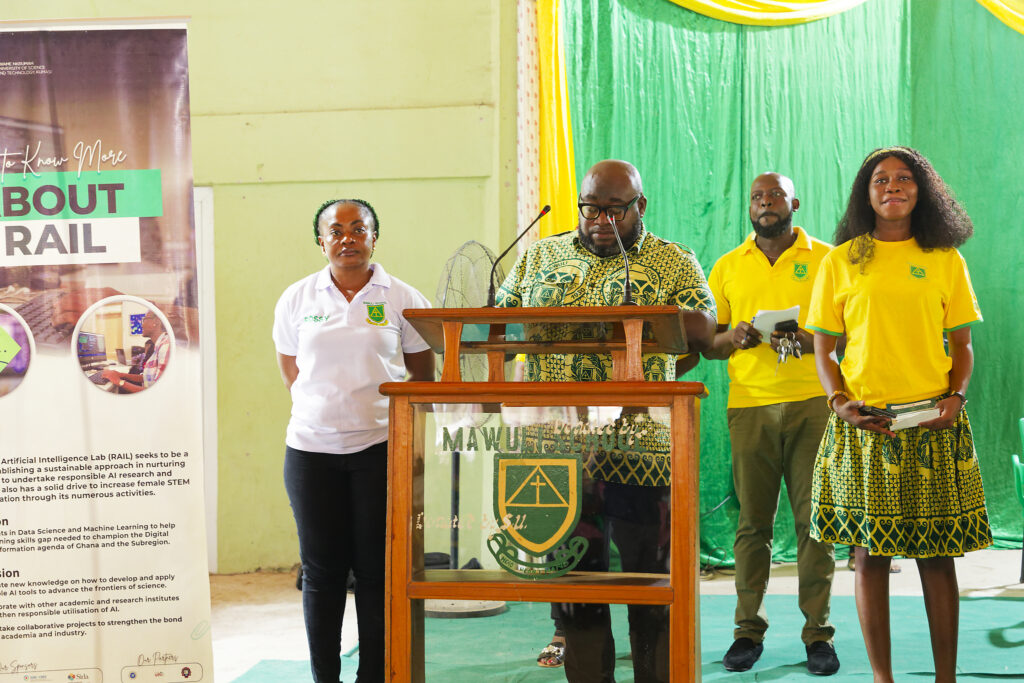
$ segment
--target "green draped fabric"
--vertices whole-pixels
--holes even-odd
[[[749,184],[757,174],[771,169],[793,177],[801,205],[794,222],[829,243],[857,168],[871,148],[900,143],[921,148],[970,211],[978,234],[963,248],[987,322],[975,328],[976,368],[969,395],[993,527],[1000,539],[1020,541],[1020,515],[1008,475],[1010,454],[1016,447],[1016,419],[1024,414],[1020,384],[1024,354],[1002,342],[1020,339],[1021,318],[1013,308],[1021,289],[1016,276],[1022,259],[1014,238],[1022,235],[1024,134],[1018,118],[1024,109],[1024,40],[977,4],[943,0],[878,0],[817,22],[785,27],[753,27],[721,22],[664,2],[645,0],[564,0],[564,29],[577,178],[596,160],[612,157],[633,161],[641,172],[649,202],[645,223],[653,233],[691,246],[708,272],[718,257],[736,245],[751,231],[746,207]],[[728,385],[724,361],[703,361],[688,378],[706,382],[712,396],[701,407],[701,544],[706,556],[730,561],[736,515],[725,412]],[[795,558],[791,512],[783,501],[776,523],[777,558]]]

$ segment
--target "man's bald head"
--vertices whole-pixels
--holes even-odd
[[[761,174],[753,181],[750,192],[749,215],[753,228],[760,238],[773,239],[785,234],[789,236],[792,232],[792,213],[799,208],[799,201],[795,195],[794,182],[789,178],[776,172],[767,172]]]
[[[594,164],[585,175],[581,187],[581,195],[585,198],[587,194],[601,188],[612,186],[621,193],[629,194],[629,200],[638,194],[642,194],[642,181],[638,170],[631,163],[620,160],[609,159]]]
[[[606,257],[618,254],[618,249],[612,229],[613,222],[607,214],[607,209],[628,208],[621,217],[616,217],[614,224],[624,246],[629,249],[640,236],[647,201],[642,192],[642,181],[638,170],[628,162],[617,160],[605,160],[592,165],[582,180],[579,202],[603,209],[596,218],[588,219],[580,213],[578,229],[578,237],[585,248],[598,256]]]
[[[764,172],[756,178],[752,184],[752,187],[760,182],[777,185],[785,190],[790,197],[795,197],[795,186],[793,180],[786,176],[776,172]]]

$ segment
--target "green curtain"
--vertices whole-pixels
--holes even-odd
[[[1024,79],[1024,38],[978,4],[949,1],[914,0],[912,17],[910,118],[911,144],[923,151],[951,187],[974,221],[976,235],[961,248],[969,267],[985,322],[973,328],[976,365],[970,388],[970,410],[994,534],[1006,548],[1021,544],[1021,510],[1014,491],[1010,454],[1023,452],[1017,425],[1024,412],[1024,354],[1016,340],[1024,338],[1024,321],[1017,307],[1023,294],[1024,259],[1018,240],[1024,239]]]
[[[965,202],[979,233],[964,249],[987,322],[975,329],[977,365],[971,389],[971,408],[994,527],[1000,538],[1020,540],[1020,516],[1006,475],[1023,393],[1014,383],[1021,375],[1022,354],[996,347],[996,339],[1015,339],[1020,322],[1010,310],[1017,249],[1006,249],[1006,236],[1017,232],[1022,208],[1020,151],[1024,148],[1018,117],[1024,106],[1018,75],[1024,65],[1024,38],[1002,25],[979,5],[948,0],[878,0],[817,22],[787,27],[751,27],[717,21],[659,0],[563,0],[566,63],[578,179],[597,160],[611,157],[631,160],[640,169],[649,201],[645,223],[653,233],[689,245],[707,270],[750,232],[746,195],[755,175],[771,169],[793,177],[801,206],[795,222],[829,243],[855,172],[866,153],[875,147],[899,143],[919,146]],[[736,515],[725,412],[728,383],[724,362],[703,361],[687,378],[706,382],[711,395],[701,406],[701,544],[706,560],[730,562]],[[795,559],[791,512],[783,494],[776,523],[776,559]],[[984,158],[978,156],[977,136],[987,137]],[[1009,91],[1014,91],[1006,107],[996,105]]]

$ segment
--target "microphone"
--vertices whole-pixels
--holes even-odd
[[[523,236],[545,215],[550,212],[551,206],[546,204],[536,217],[495,260],[490,272],[487,305],[486,307],[495,307],[495,288],[494,276],[498,265],[500,261]]]
[[[607,216],[612,226],[614,235],[625,265],[625,271],[623,297],[621,305],[637,305],[632,298],[632,290],[630,276],[630,268],[629,261],[618,231],[615,219],[610,216]]]

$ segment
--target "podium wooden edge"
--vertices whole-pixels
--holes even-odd
[[[544,396],[556,399],[580,394],[582,384],[588,396],[595,401],[610,400],[630,406],[641,405],[670,405],[670,399],[666,398],[658,403],[648,404],[642,402],[658,396],[666,397],[680,395],[707,398],[707,389],[703,383],[679,381],[667,382],[635,381],[613,381],[579,383],[565,382],[391,382],[380,384],[379,392],[386,396],[411,396],[423,401],[428,396],[433,395],[450,397],[456,391],[459,397],[473,398],[473,401],[460,400],[459,402],[501,402],[543,392]],[[597,401],[589,405],[601,405]],[[443,399],[432,402],[443,403]]]
[[[611,338],[596,345],[615,343],[618,348],[626,351],[630,365],[619,371],[623,378],[643,378],[638,356],[641,345],[646,353],[686,354],[690,352],[683,317],[684,310],[677,306],[660,305],[656,306],[606,306],[483,308],[408,308],[402,314],[436,353],[483,353],[500,350],[510,353],[595,353],[595,342],[578,342],[580,349],[576,352],[571,341],[548,342],[558,345],[548,352],[537,347],[544,342],[505,339],[506,325],[614,323],[616,331]],[[487,342],[465,342],[459,350],[459,342],[464,325],[488,325]],[[645,322],[653,336],[654,344],[641,340]]]

